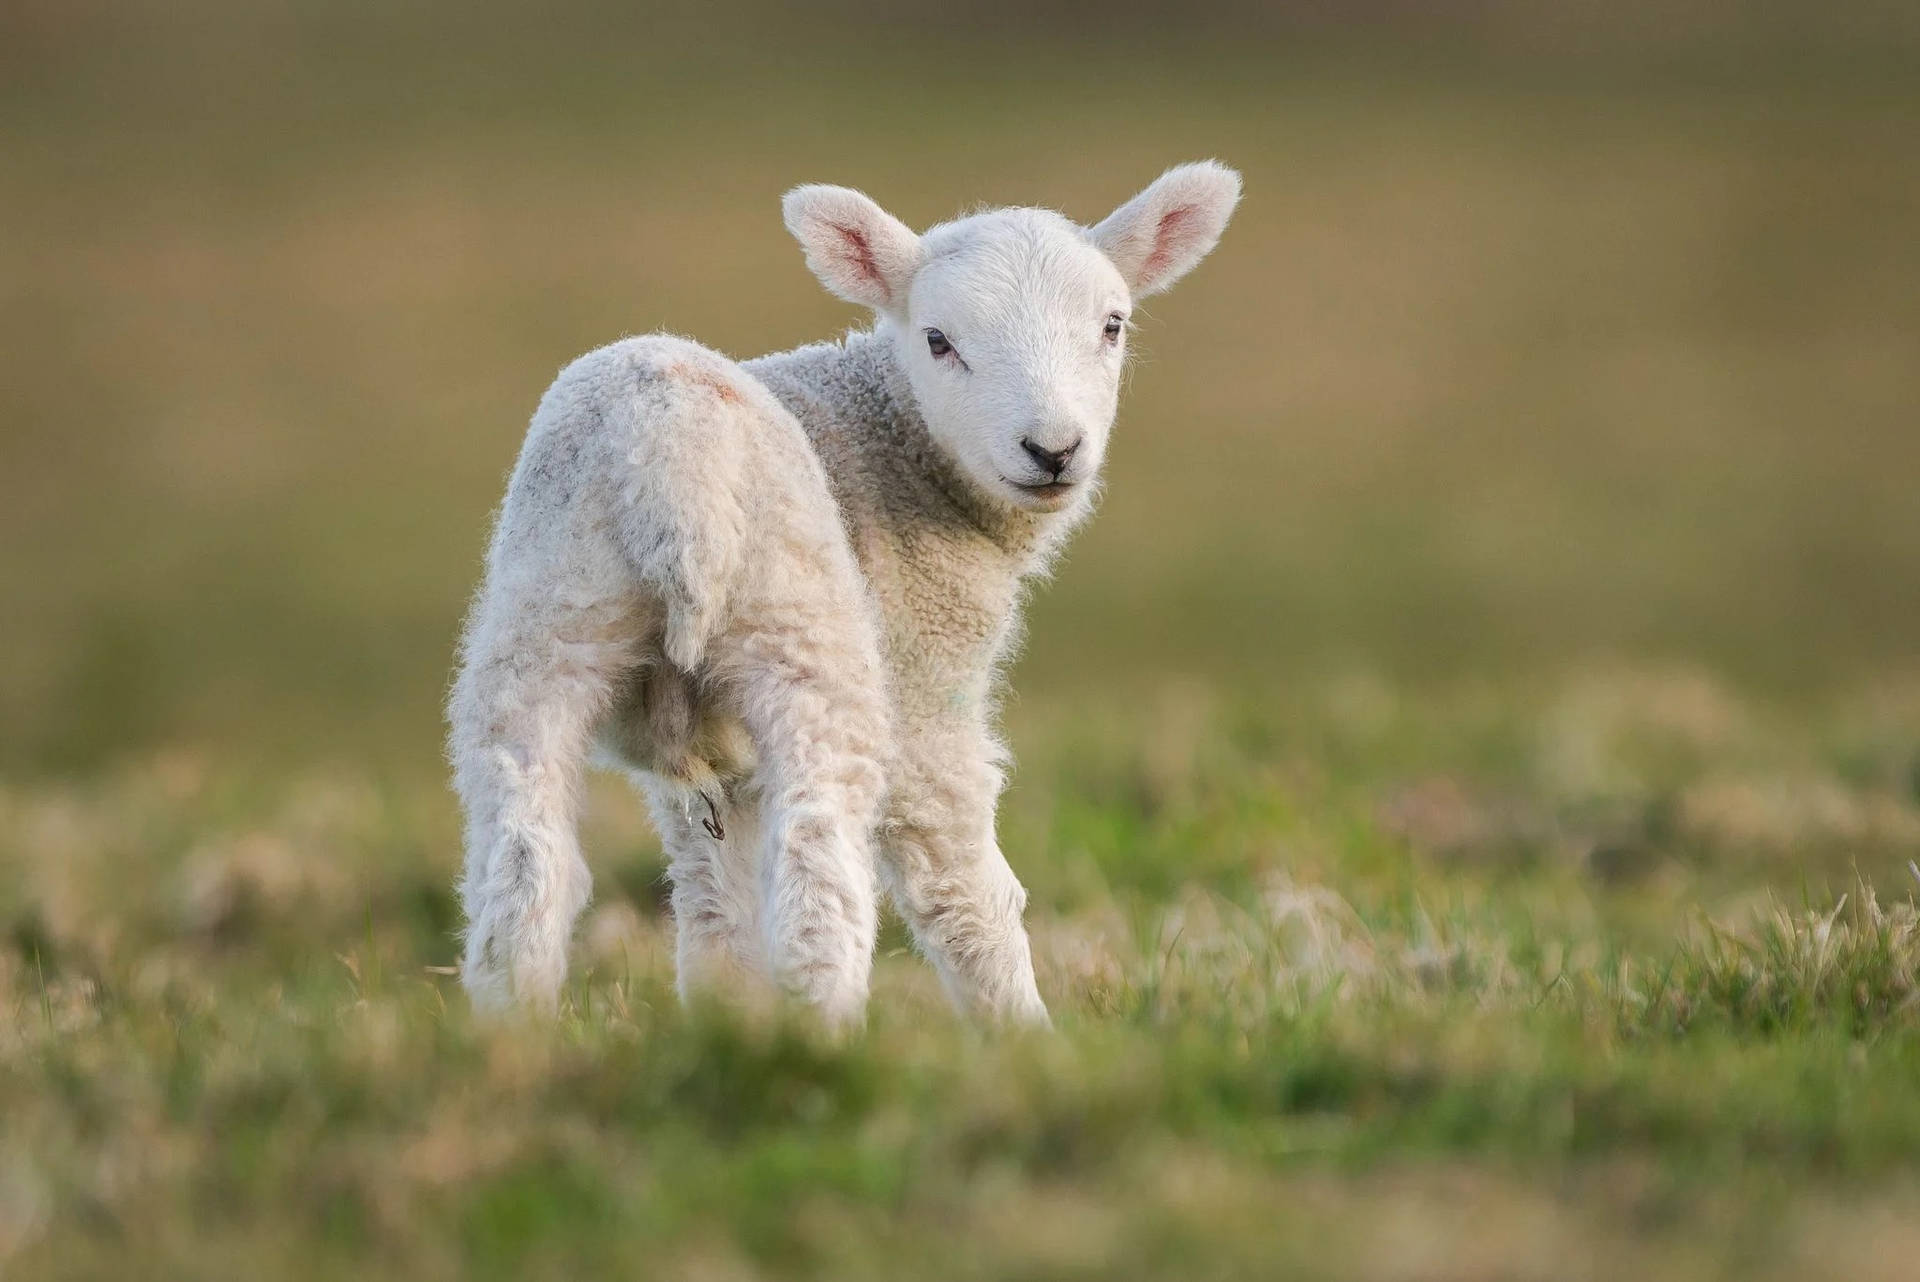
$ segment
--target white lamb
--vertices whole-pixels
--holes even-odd
[[[785,196],[784,219],[827,289],[876,313],[871,330],[740,364],[677,336],[632,337],[579,358],[560,374],[536,412],[498,519],[450,703],[451,755],[466,816],[464,981],[479,1009],[554,1005],[566,974],[569,936],[591,886],[575,833],[579,778],[593,748],[630,773],[645,794],[670,862],[680,991],[769,980],[812,1003],[830,1025],[858,1022],[866,1002],[881,883],[960,1008],[991,1018],[1045,1022],[1021,915],[1026,895],[996,843],[995,809],[1007,756],[994,731],[994,674],[1014,638],[1022,590],[1089,510],[1113,421],[1132,300],[1167,288],[1212,250],[1240,196],[1238,174],[1211,161],[1174,168],[1091,230],[1045,209],[992,209],[916,234],[856,190],[804,185]]]

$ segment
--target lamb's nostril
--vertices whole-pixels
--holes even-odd
[[[1023,449],[1035,463],[1052,476],[1056,477],[1064,470],[1075,451],[1079,448],[1082,438],[1077,438],[1070,444],[1060,450],[1048,450],[1038,445],[1029,438],[1022,438],[1021,445]]]

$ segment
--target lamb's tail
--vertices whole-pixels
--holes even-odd
[[[753,413],[733,371],[710,354],[678,340],[635,340],[637,384],[620,413],[632,416],[627,439],[632,442],[622,499],[622,535],[639,577],[660,592],[666,607],[664,649],[669,662],[684,671],[694,671],[726,617],[730,595],[745,567],[750,519],[741,472]]]

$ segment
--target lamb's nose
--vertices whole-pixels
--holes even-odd
[[[1036,444],[1029,438],[1023,438],[1020,445],[1034,462],[1050,475],[1057,478],[1065,469],[1083,438],[1076,438],[1074,442],[1059,450],[1048,450]]]

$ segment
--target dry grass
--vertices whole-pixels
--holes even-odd
[[[1875,888],[1863,881],[1829,907],[1806,907],[1796,912],[1772,900],[1748,922],[1729,927],[1709,920],[1657,974],[1646,970],[1629,980],[1626,994],[1635,1024],[1666,1025],[1682,1032],[1698,1022],[1723,1020],[1769,1032],[1838,1020],[1863,1037],[1909,1021],[1920,1003],[1915,970],[1920,969],[1920,915],[1910,897],[1882,908]]]

